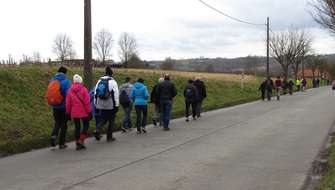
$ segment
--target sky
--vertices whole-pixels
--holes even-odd
[[[132,33],[137,38],[139,54],[143,60],[161,60],[167,57],[178,59],[205,57],[213,58],[218,57],[231,58],[252,55],[266,56],[266,26],[252,26],[236,22],[223,16],[203,5],[197,0],[92,0],[92,21],[93,39],[96,32],[104,28],[112,32],[114,41],[113,46],[112,59],[119,61],[117,40],[122,32]],[[31,56],[35,52],[39,52],[43,59],[56,58],[52,51],[52,43],[58,33],[65,33],[71,37],[78,58],[83,58],[84,20],[84,0],[0,0],[0,59],[8,59],[9,54],[17,60],[21,59],[23,54]],[[315,53],[320,54],[334,53],[335,38],[315,23],[309,12],[311,8],[307,0],[204,0],[205,2],[226,13],[249,22],[265,24],[267,15],[270,17],[270,24],[272,31],[280,31],[293,27],[304,28],[313,39],[313,48]]]

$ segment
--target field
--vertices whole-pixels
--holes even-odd
[[[0,154],[1,156],[17,153],[48,146],[51,131],[53,124],[51,110],[47,105],[44,99],[44,95],[48,81],[56,72],[57,68],[45,66],[23,66],[25,67],[4,68],[0,68]],[[258,99],[258,91],[259,79],[251,76],[245,76],[245,82],[243,90],[241,87],[241,75],[236,75],[199,73],[151,70],[118,69],[114,71],[116,79],[120,85],[126,76],[130,76],[134,80],[140,77],[144,78],[146,84],[150,91],[162,73],[170,73],[173,81],[176,84],[178,95],[174,103],[173,112],[173,117],[180,117],[184,115],[184,102],[182,94],[185,85],[188,79],[198,76],[204,80],[207,87],[208,97],[204,102],[204,110],[210,110],[230,106]],[[76,73],[82,75],[82,70],[78,68],[69,68],[68,76],[72,77]],[[103,75],[103,69],[94,69],[94,84],[101,75]],[[70,122],[67,138],[68,141],[73,140],[73,124]],[[121,119],[123,115],[123,111],[121,108],[117,115],[117,127],[119,127]],[[148,121],[150,122],[153,108],[150,104]],[[93,121],[89,130],[92,131],[93,127]]]

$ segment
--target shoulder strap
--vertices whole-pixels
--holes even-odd
[[[78,94],[72,91],[72,94],[73,92],[79,101],[80,101],[86,112],[87,114],[87,112],[84,101],[80,98]]]

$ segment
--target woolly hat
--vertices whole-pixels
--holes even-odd
[[[76,83],[82,83],[83,81],[82,77],[80,75],[76,74],[73,76],[73,82]]]

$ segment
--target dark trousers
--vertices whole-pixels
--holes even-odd
[[[197,103],[196,110],[196,114],[198,118],[201,117],[202,108],[202,104],[203,100],[199,100]]]
[[[161,119],[163,120],[163,124],[164,128],[168,128],[169,127],[170,117],[172,109],[172,100],[161,100],[160,103]]]
[[[131,115],[132,107],[133,107],[131,103],[129,106],[125,107],[122,106],[124,111],[123,126],[125,128],[131,129],[132,128]]]
[[[263,102],[265,99],[265,90],[261,90],[261,95]]]
[[[115,123],[114,124],[115,120],[116,112],[113,110],[101,110],[101,121],[100,126],[99,124],[100,129],[108,122],[107,135],[107,140],[110,140],[112,138],[113,134],[113,130]],[[99,131],[101,130],[97,131],[99,133],[101,132]]]
[[[147,121],[147,105],[136,105],[135,107],[137,118],[136,122],[136,126],[138,131],[141,131],[141,127],[144,128],[145,128]],[[142,116],[143,114],[143,118]]]
[[[267,91],[267,100],[270,101],[272,96],[272,91],[268,90]]]
[[[185,101],[186,114],[186,118],[190,117],[189,116],[189,111],[191,105],[192,107],[192,117],[195,118],[196,116],[196,114],[197,102],[193,101]]]
[[[54,128],[52,131],[51,138],[55,139],[56,140],[59,135],[59,145],[63,145],[65,144],[65,140],[67,129],[67,124],[66,113],[65,109],[53,109],[53,115],[55,123]]]
[[[87,139],[87,133],[89,126],[89,122],[88,118],[74,118],[75,130],[75,138],[77,143],[83,143],[85,139],[86,137]],[[81,131],[81,120],[83,124],[83,128]]]

